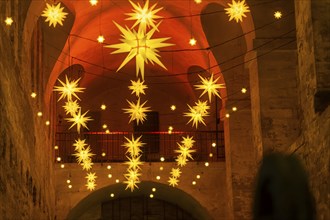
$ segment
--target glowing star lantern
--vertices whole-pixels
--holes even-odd
[[[185,147],[189,148],[193,147],[193,145],[195,142],[195,140],[193,140],[193,137],[186,136],[188,137],[183,137],[183,140],[181,142]]]
[[[189,40],[189,44],[192,46],[196,45],[196,41],[197,42],[194,38],[192,38]]]
[[[282,17],[282,13],[280,11],[276,11],[275,13],[274,11],[274,16],[276,19],[280,19]]]
[[[132,169],[134,170],[141,169],[140,166],[141,165],[144,163],[140,161],[141,154],[139,157],[131,158],[127,157],[129,161],[125,162],[125,164],[127,164],[129,166],[128,169]]]
[[[77,100],[73,101],[71,101],[65,102],[65,105],[63,107],[65,111],[65,113],[70,115],[72,116],[76,114],[80,108],[79,103],[78,105]]]
[[[151,107],[144,107],[147,101],[146,101],[142,104],[140,104],[140,98],[139,98],[136,104],[132,102],[126,101],[129,103],[130,107],[129,109],[122,109],[126,111],[124,112],[130,114],[130,118],[129,123],[134,120],[136,120],[136,123],[139,124],[139,122],[143,123],[143,122],[146,118],[146,112],[152,111],[148,109]]]
[[[195,101],[196,106],[195,104],[194,108],[195,110],[200,113],[204,116],[208,116],[209,112],[208,114],[208,109],[209,111],[210,107],[207,103],[207,101],[201,102],[203,101],[198,100],[197,104]]]
[[[179,155],[176,160],[177,164],[177,165],[182,167],[186,165],[188,160],[184,157],[181,155]]]
[[[91,0],[89,1],[92,6],[93,6],[97,5],[98,1],[99,0]]]
[[[178,185],[179,180],[178,179],[174,177],[170,177],[168,181],[170,186],[174,187]]]
[[[76,157],[77,161],[78,164],[85,163],[85,162],[90,160],[90,159],[94,154],[91,153],[91,150],[89,146],[88,147],[79,151],[74,154],[72,154]]]
[[[187,124],[191,122],[192,122],[192,126],[196,126],[196,128],[198,128],[198,124],[201,123],[205,125],[206,125],[204,121],[204,116],[209,116],[207,115],[203,114],[194,108],[188,105],[189,108],[189,112],[185,112],[184,115],[186,117],[190,117],[190,119]]]
[[[97,39],[98,43],[102,43],[106,40],[105,39],[103,35],[99,35]]]
[[[144,81],[140,82],[140,79],[139,79],[136,81],[131,80],[131,83],[132,85],[128,87],[133,92],[130,94],[134,94],[135,93],[137,97],[140,97],[140,94],[145,94],[144,90],[148,88],[145,84],[144,86]]]
[[[234,0],[232,0],[232,4],[228,3],[229,8],[225,8],[226,12],[229,16],[230,17],[229,20],[230,21],[234,19],[238,23],[240,20],[242,23],[242,18],[247,16],[245,14],[245,13],[250,12],[249,7],[245,4],[245,0],[240,1],[240,0],[237,1],[237,2]]]
[[[80,130],[81,126],[85,127],[87,130],[88,128],[86,124],[87,122],[93,120],[89,117],[85,117],[85,116],[88,112],[88,111],[83,114],[81,114],[81,109],[79,109],[78,113],[73,115],[72,118],[66,118],[67,121],[72,122],[73,122],[73,123],[69,129],[70,129],[75,125],[77,125],[77,132],[80,133]]]
[[[130,179],[129,179],[126,181],[123,182],[127,185],[125,189],[125,190],[130,189],[131,191],[132,192],[133,192],[135,188],[138,188],[137,183],[139,183],[141,182],[136,180]]]
[[[122,146],[125,146],[127,149],[126,154],[127,152],[130,156],[131,157],[138,157],[142,151],[141,151],[140,147],[141,147],[145,144],[141,142],[140,143],[141,136],[136,139],[135,140],[133,135],[132,134],[132,139],[125,138],[127,142]]]
[[[142,174],[138,173],[138,170],[129,169],[127,174],[123,175],[128,179],[134,180],[138,180],[140,175]]]
[[[181,174],[180,168],[172,168],[171,172],[169,173],[173,176],[171,177],[179,178]]]
[[[97,177],[95,172],[93,173],[89,172],[91,173],[87,173],[87,176],[84,178],[86,178],[88,182],[95,182],[95,181]]]
[[[34,92],[32,92],[31,95],[32,98],[36,98],[37,94]]]
[[[156,29],[158,30],[156,25],[155,24],[155,19],[159,19],[163,17],[156,15],[156,13],[163,9],[161,8],[153,9],[155,8],[157,4],[155,4],[149,8],[149,0],[146,1],[144,7],[142,8],[138,2],[138,4],[134,4],[133,2],[129,0],[134,9],[133,10],[134,13],[127,13],[128,16],[131,16],[125,20],[137,20],[134,24],[131,29],[132,29],[136,26],[139,25],[138,31],[140,32],[146,33],[146,29],[151,26],[151,27]]]
[[[105,110],[107,108],[105,104],[103,104],[100,106],[101,110]]]
[[[84,150],[87,145],[85,142],[87,140],[81,140],[78,138],[79,139],[74,141],[76,142],[72,145],[75,147],[75,151],[79,151],[77,152]]]
[[[213,74],[210,75],[212,76],[208,79],[204,78],[203,77],[199,75],[200,79],[202,80],[202,84],[200,85],[195,85],[196,89],[199,90],[204,90],[200,97],[204,95],[207,91],[208,94],[209,100],[211,103],[212,95],[217,95],[220,99],[221,97],[219,93],[218,89],[223,88],[225,88],[224,84],[216,84],[220,77],[216,78],[218,79],[213,80]]]
[[[202,1],[203,0],[194,0],[196,4],[200,4]]]
[[[71,81],[71,83],[68,79],[66,75],[66,81],[65,83],[60,80],[58,80],[61,84],[63,86],[55,86],[55,87],[54,91],[58,91],[61,95],[58,101],[62,99],[63,98],[67,98],[68,101],[72,101],[72,97],[74,96],[75,97],[79,100],[81,99],[75,94],[83,92],[84,88],[80,88],[78,87],[78,83],[80,79],[80,78],[75,81]]]
[[[45,22],[49,22],[49,26],[54,25],[52,26],[56,27],[57,23],[63,26],[63,23],[62,23],[68,13],[64,12],[63,11],[64,7],[61,7],[61,3],[59,3],[55,6],[56,5],[51,5],[47,3],[46,2],[47,8],[42,12],[44,13],[40,16],[46,17],[46,18]]]
[[[117,70],[118,71],[124,66],[132,59],[135,57],[136,63],[136,77],[140,73],[143,81],[144,77],[144,64],[150,62],[153,64],[155,63],[162,67],[162,68],[166,69],[166,68],[159,59],[160,55],[158,53],[158,48],[168,47],[174,44],[166,43],[163,42],[170,38],[159,38],[153,39],[151,38],[154,33],[157,29],[160,23],[159,23],[152,29],[148,32],[144,33],[141,31],[136,32],[135,30],[131,30],[128,28],[125,29],[116,23],[115,24],[122,33],[123,40],[121,38],[122,43],[112,45],[108,45],[104,47],[118,49],[111,54],[125,53],[129,53],[125,59]]]
[[[185,158],[189,158],[193,160],[193,158],[191,154],[192,153],[196,152],[196,150],[191,149],[186,146],[182,145],[181,146],[178,142],[179,148],[179,150],[175,150],[176,153],[180,153],[181,156]]]
[[[6,26],[11,26],[13,22],[13,19],[10,17],[6,17],[5,22]]]
[[[95,182],[87,182],[86,186],[88,190],[92,191],[95,190],[96,184]]]
[[[84,160],[84,161],[81,165],[83,170],[90,171],[88,170],[92,169],[92,166],[93,164],[90,158],[88,160]]]

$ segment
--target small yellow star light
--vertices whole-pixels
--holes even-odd
[[[200,4],[202,1],[203,0],[194,0],[196,4]]]
[[[56,5],[51,5],[47,3],[46,2],[47,8],[45,8],[42,15],[40,16],[46,17],[46,18],[45,22],[49,22],[49,26],[54,25],[52,26],[56,27],[57,23],[63,26],[63,23],[62,22],[66,17],[68,13],[64,12],[63,11],[64,7],[61,7],[61,3],[59,3],[55,6]]]
[[[91,153],[91,150],[89,146],[88,147],[79,151],[74,154],[73,154],[76,158],[78,164],[85,163],[85,161],[89,161],[92,156],[96,154]]]
[[[141,142],[140,143],[141,136],[136,139],[135,140],[133,134],[131,139],[125,137],[125,138],[127,142],[122,146],[125,146],[127,149],[126,153],[129,153],[130,157],[138,157],[142,151],[140,148],[141,147],[145,144]]]
[[[86,178],[88,182],[95,182],[95,181],[97,177],[95,172],[93,173],[89,172],[91,173],[87,173],[87,176],[84,178]]]
[[[177,165],[182,167],[186,165],[188,160],[184,157],[185,156],[180,155],[176,158]]]
[[[98,43],[102,43],[106,40],[105,39],[103,35],[99,35],[97,39]]]
[[[138,2],[138,4],[134,4],[133,2],[129,0],[134,9],[133,10],[134,13],[127,13],[128,16],[131,16],[125,20],[137,20],[134,24],[131,29],[133,29],[136,25],[140,25],[138,31],[143,31],[141,32],[145,33],[148,26],[154,28],[158,30],[156,25],[155,24],[155,19],[159,19],[163,17],[156,15],[156,13],[163,9],[161,8],[153,9],[156,7],[157,3],[152,6],[149,9],[149,0],[146,1],[144,7],[142,8]]]
[[[171,172],[169,173],[173,176],[171,177],[179,178],[181,174],[180,168],[172,168]]]
[[[213,80],[213,74],[210,75],[212,76],[208,79],[203,77],[199,75],[200,78],[202,83],[201,85],[195,85],[196,89],[199,90],[204,90],[200,97],[204,95],[207,91],[209,99],[210,103],[211,102],[212,94],[218,96],[220,99],[221,97],[219,93],[218,89],[223,88],[225,88],[224,84],[216,84],[220,77],[216,78],[218,79]]]
[[[87,122],[93,120],[89,117],[85,117],[85,116],[88,112],[88,111],[83,114],[81,114],[81,109],[79,109],[78,113],[73,115],[72,118],[66,118],[67,121],[72,122],[73,122],[73,123],[69,129],[70,129],[75,125],[77,125],[77,132],[80,133],[80,130],[81,126],[85,127],[87,130],[88,128],[86,124]]]
[[[105,104],[103,104],[100,106],[101,110],[105,110],[107,108]]]
[[[66,83],[65,83],[60,80],[58,80],[61,84],[63,86],[55,86],[55,87],[54,91],[58,91],[61,95],[58,101],[62,99],[63,98],[67,98],[68,101],[72,101],[72,96],[76,97],[79,101],[80,99],[76,94],[76,93],[83,92],[82,90],[86,89],[78,87],[78,83],[80,79],[80,78],[75,81],[71,81],[71,83],[68,79],[66,75]]]
[[[88,170],[92,169],[92,165],[93,165],[92,161],[89,157],[89,159],[83,161],[83,163],[81,165],[83,170],[90,171]]]
[[[177,144],[179,145],[179,150],[175,150],[176,153],[180,153],[181,156],[187,159],[188,158],[192,159],[193,161],[193,158],[191,154],[192,153],[196,152],[196,150],[191,149],[186,146],[182,145],[181,146],[178,142]]]
[[[157,29],[160,23],[159,23],[152,29],[148,32],[144,33],[141,31],[136,32],[135,30],[131,30],[127,27],[125,29],[116,23],[115,24],[122,33],[123,40],[122,38],[121,40],[123,43],[108,45],[104,47],[118,49],[111,54],[125,53],[129,53],[125,59],[117,70],[118,71],[132,59],[135,57],[136,63],[136,77],[140,73],[143,81],[144,77],[144,64],[149,61],[153,64],[155,63],[162,67],[162,68],[166,69],[166,68],[159,59],[160,55],[158,53],[158,48],[168,47],[174,44],[166,43],[163,42],[170,38],[161,38],[151,39],[152,36]]]
[[[250,12],[249,7],[245,4],[245,0],[239,1],[241,0],[237,0],[237,2],[234,0],[232,0],[232,4],[228,3],[229,8],[225,8],[226,12],[229,16],[229,21],[233,20],[234,18],[237,23],[240,21],[242,22],[242,18],[247,16],[245,14],[245,13]]]
[[[141,169],[140,166],[141,165],[144,163],[140,161],[141,154],[139,157],[131,158],[127,157],[129,161],[125,162],[126,165],[127,163],[128,167],[129,165],[128,170],[130,169],[134,170]]]
[[[13,22],[13,21],[12,17],[6,17],[5,22],[6,26],[11,26]]]
[[[90,4],[93,6],[97,5],[98,1],[99,0],[89,0]]]
[[[274,16],[276,19],[280,19],[282,17],[282,13],[280,11],[276,11],[275,13],[274,11]]]
[[[210,107],[207,103],[207,101],[201,102],[203,101],[198,100],[197,104],[195,101],[196,106],[195,104],[194,108],[195,110],[200,113],[204,116],[207,116],[209,114],[208,111],[210,108]]]
[[[79,151],[78,152],[85,149],[85,145],[86,146],[88,145],[84,142],[87,140],[83,139],[85,140],[81,140],[79,137],[77,141],[76,139],[75,142],[73,145],[75,147],[75,151]]]
[[[176,106],[175,105],[171,105],[170,109],[173,111],[177,110],[176,109]]]
[[[151,107],[144,107],[147,101],[146,101],[142,104],[140,104],[140,98],[139,98],[136,104],[127,100],[128,104],[129,102],[130,108],[128,109],[122,109],[126,111],[124,112],[130,114],[130,118],[129,123],[134,120],[136,120],[136,123],[139,124],[139,122],[143,123],[143,122],[146,118],[146,112],[150,112],[152,110],[148,109]]]
[[[137,171],[139,170],[128,169],[128,171],[127,169],[128,173],[124,175],[127,179],[135,180],[139,180],[139,176],[141,176],[141,174]]]
[[[191,38],[189,41],[189,44],[192,46],[196,45],[197,42],[195,38]]]
[[[80,108],[79,103],[78,105],[77,100],[73,101],[71,101],[65,102],[65,105],[63,107],[65,111],[65,113],[70,115],[72,116],[76,114]]]
[[[96,184],[95,182],[87,182],[86,186],[88,190],[92,191],[95,190]]]
[[[128,188],[132,191],[130,192],[133,192],[135,188],[138,188],[137,184],[141,182],[140,181],[131,179],[127,179],[129,180],[123,182],[127,185],[125,189],[126,191]]]
[[[169,177],[169,180],[168,181],[170,186],[174,187],[178,185],[179,180],[177,178],[173,177]]]
[[[140,97],[140,94],[145,94],[145,91],[144,90],[148,88],[147,85],[144,85],[144,81],[140,82],[140,79],[139,79],[136,81],[131,80],[131,83],[132,85],[128,87],[133,92],[130,94],[134,94],[135,93],[137,97]]]
[[[188,148],[194,147],[193,146],[193,145],[195,142],[196,141],[192,139],[194,138],[192,137],[186,136],[188,137],[183,137],[183,140],[181,142],[182,144]]]
[[[198,128],[198,124],[201,123],[205,125],[206,125],[204,121],[204,116],[209,116],[207,115],[202,113],[195,109],[195,108],[188,105],[189,109],[189,112],[185,112],[184,115],[186,117],[190,117],[190,119],[187,124],[191,122],[192,122],[192,126],[196,125],[196,128]]]

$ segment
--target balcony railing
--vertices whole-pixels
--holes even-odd
[[[133,134],[135,138],[142,136],[141,141],[146,144],[141,148],[143,152],[142,155],[141,160],[149,162],[160,161],[160,157],[164,157],[165,161],[174,161],[178,154],[174,151],[178,149],[178,143],[182,141],[182,137],[192,136],[195,141],[193,148],[197,151],[193,155],[194,161],[213,161],[224,160],[225,155],[224,150],[224,138],[223,131],[198,131],[194,132],[173,132],[170,134],[166,132],[113,132],[109,133],[101,132],[86,132],[81,134],[65,132],[61,133],[56,133],[56,144],[59,148],[55,153],[56,158],[60,157],[62,162],[67,163],[71,163],[75,162],[74,152],[74,148],[73,144],[77,138],[86,139],[86,143],[90,146],[94,155],[92,159],[94,163],[111,162],[120,162],[128,160],[125,155],[126,149],[123,145],[126,142],[125,137],[131,139]]]

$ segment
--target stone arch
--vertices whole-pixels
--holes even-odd
[[[201,206],[201,204],[190,195],[183,191],[177,188],[174,188],[164,184],[148,181],[139,183],[139,189],[132,192],[125,190],[125,186],[121,184],[110,185],[102,188],[90,194],[79,202],[74,208],[72,208],[67,217],[68,220],[75,219],[79,219],[82,214],[91,207],[99,205],[104,202],[114,199],[119,198],[126,198],[132,196],[141,196],[143,195],[148,196],[152,192],[152,188],[156,187],[155,198],[156,198],[178,206],[182,209],[189,213],[193,217],[197,219],[202,219],[206,220],[211,219],[210,215],[205,208]],[[114,198],[109,197],[112,192],[114,194]]]

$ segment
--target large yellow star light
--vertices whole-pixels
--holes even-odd
[[[79,151],[74,154],[73,154],[76,158],[78,164],[86,163],[84,162],[87,161],[87,163],[94,154],[91,153],[91,150],[89,146],[88,147]]]
[[[181,174],[180,168],[172,168],[171,172],[169,173],[173,176],[171,177],[179,178]]]
[[[140,98],[139,98],[136,104],[127,100],[128,104],[129,102],[130,108],[128,109],[122,109],[126,111],[124,112],[130,114],[130,118],[129,123],[134,120],[136,120],[136,123],[139,124],[139,122],[143,123],[146,118],[146,112],[150,112],[152,110],[148,109],[151,107],[144,107],[147,101],[146,101],[142,104],[140,104]]]
[[[79,151],[78,152],[85,149],[85,145],[86,146],[88,145],[84,142],[87,140],[83,139],[85,140],[81,140],[79,137],[77,141],[76,139],[75,142],[73,145],[75,147],[75,151]]]
[[[65,111],[65,113],[70,115],[72,116],[77,113],[77,112],[80,108],[79,103],[78,105],[77,100],[73,101],[71,101],[65,102],[65,105],[63,107]]]
[[[163,9],[162,8],[158,8],[154,10],[157,4],[155,4],[149,8],[149,0],[146,1],[144,7],[142,8],[139,3],[137,4],[136,4],[129,0],[134,9],[133,10],[134,13],[127,13],[130,17],[125,20],[136,20],[136,21],[132,27],[133,29],[136,25],[140,25],[138,30],[143,32],[144,34],[146,31],[147,27],[157,28],[155,24],[155,19],[159,19],[163,17],[156,15],[156,13]]]
[[[190,117],[190,119],[187,124],[191,122],[192,122],[192,126],[196,125],[196,128],[198,128],[198,124],[201,123],[205,125],[206,125],[204,121],[204,116],[209,116],[207,115],[202,113],[195,109],[195,108],[188,105],[189,109],[189,112],[185,112],[184,115],[186,117]]]
[[[72,122],[73,122],[73,123],[69,129],[70,129],[75,125],[77,125],[77,132],[80,133],[80,130],[81,126],[86,127],[84,128],[88,129],[86,122],[87,124],[87,122],[92,120],[89,116],[87,117],[84,116],[88,113],[88,111],[83,114],[81,114],[81,109],[79,109],[78,113],[75,114],[71,117],[73,118],[66,118],[67,121]]]
[[[170,186],[174,187],[178,185],[179,180],[177,178],[173,177],[169,177],[169,180],[168,181]]]
[[[45,8],[42,15],[40,16],[46,17],[46,18],[45,22],[49,22],[49,26],[53,25],[55,28],[58,22],[62,27],[63,25],[62,21],[66,18],[67,13],[63,11],[64,7],[61,7],[61,3],[59,3],[55,6],[56,5],[51,5],[47,3],[46,4],[47,8]]]
[[[62,99],[63,98],[67,98],[68,101],[72,101],[72,97],[74,96],[75,97],[79,100],[81,99],[76,95],[76,93],[83,92],[82,90],[86,89],[78,87],[78,83],[80,79],[80,78],[75,81],[71,81],[71,83],[68,79],[66,75],[66,81],[65,83],[60,80],[58,80],[61,84],[63,86],[55,86],[55,87],[54,91],[58,91],[61,95],[58,101]]]
[[[141,169],[140,166],[141,165],[144,163],[140,161],[140,158],[142,156],[136,157],[131,158],[127,157],[128,160],[130,160],[124,163],[128,165],[128,170],[132,169],[133,170],[139,170]]]
[[[122,146],[125,146],[127,149],[126,153],[129,153],[130,157],[138,157],[142,151],[140,148],[141,147],[145,144],[141,142],[140,143],[141,136],[136,139],[135,140],[133,134],[131,139],[125,137],[125,138],[127,142]]]
[[[128,87],[133,92],[130,94],[134,94],[135,93],[137,97],[140,97],[140,94],[145,94],[145,91],[144,90],[148,88],[147,85],[144,85],[144,81],[140,82],[140,79],[139,79],[136,81],[131,80],[131,83],[132,85]]]
[[[195,85],[196,89],[199,90],[204,90],[200,97],[204,95],[207,91],[209,99],[209,100],[211,103],[212,95],[217,95],[220,99],[221,97],[219,93],[218,89],[223,88],[225,88],[224,84],[216,84],[220,77],[216,78],[218,79],[213,80],[213,74],[211,74],[211,76],[209,79],[205,78],[199,75],[200,78],[202,83],[201,85]]]
[[[245,4],[245,0],[240,1],[240,0],[237,1],[237,2],[234,0],[232,0],[232,4],[228,3],[229,8],[225,8],[226,12],[229,16],[229,21],[235,19],[237,23],[240,21],[242,22],[242,18],[247,16],[245,14],[245,13],[250,12],[249,7]]]
[[[159,59],[160,55],[158,53],[158,49],[161,48],[173,45],[169,43],[163,43],[170,38],[161,38],[151,39],[152,36],[157,29],[160,23],[159,23],[152,29],[148,32],[144,33],[141,31],[136,32],[135,30],[131,31],[128,27],[124,28],[114,22],[115,24],[122,33],[123,40],[121,38],[122,43],[112,45],[108,45],[104,47],[118,49],[111,54],[125,53],[129,53],[125,59],[117,70],[118,71],[124,66],[132,59],[135,57],[136,63],[136,77],[140,73],[143,81],[144,77],[144,64],[149,61],[153,64],[155,63],[162,67],[162,68],[166,69],[166,68]]]

